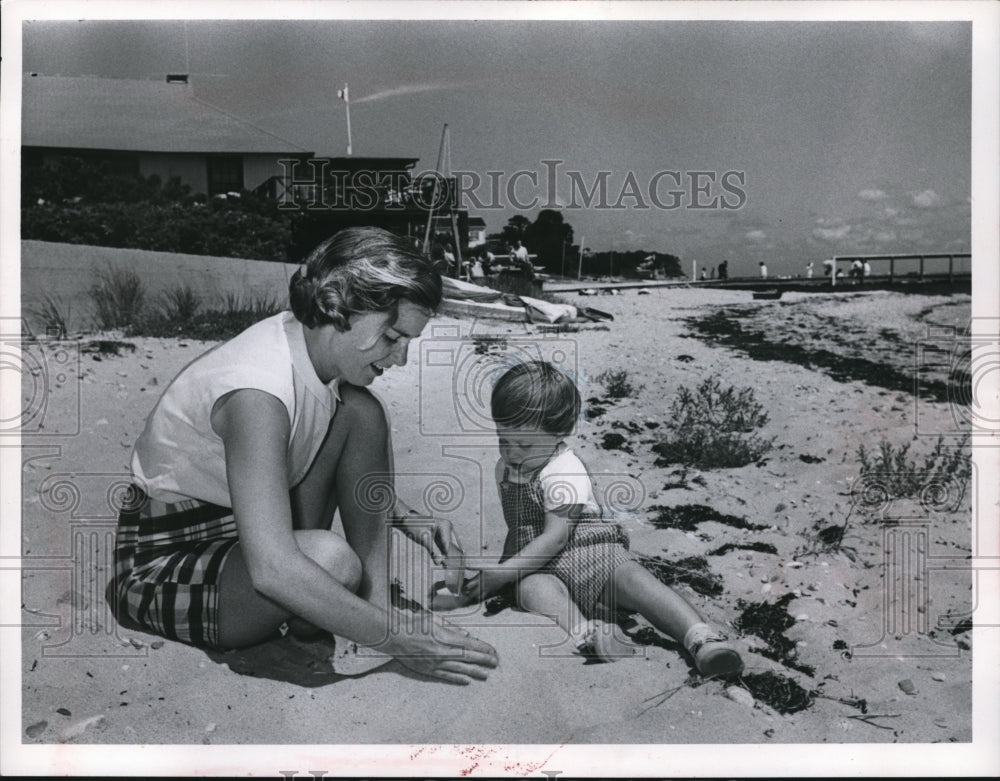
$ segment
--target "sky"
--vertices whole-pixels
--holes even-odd
[[[960,21],[754,21],[250,20],[28,21],[23,28],[23,69],[44,74],[160,79],[166,72],[189,72],[196,95],[322,156],[344,155],[347,144],[345,108],[336,91],[349,83],[353,154],[419,157],[418,170],[435,168],[444,124],[448,124],[451,170],[468,172],[465,205],[495,233],[516,213],[534,220],[540,208],[559,208],[577,240],[594,251],[658,250],[710,267],[728,258],[730,276],[754,273],[763,259],[773,274],[796,274],[834,254],[970,251],[971,23]]]

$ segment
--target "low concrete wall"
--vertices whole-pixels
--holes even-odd
[[[187,284],[200,296],[203,308],[212,308],[215,302],[221,303],[227,293],[240,295],[243,299],[263,295],[276,298],[283,303],[287,302],[288,281],[298,265],[277,262],[88,246],[25,240],[21,242],[21,298],[22,314],[35,332],[44,331],[44,326],[30,312],[43,302],[46,292],[70,308],[70,330],[86,330],[92,326],[93,308],[89,290],[98,281],[97,272],[109,266],[133,269],[145,283],[149,299],[153,304],[164,291]]]

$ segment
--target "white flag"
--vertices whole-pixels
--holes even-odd
[[[348,85],[345,84],[345,88],[338,90],[337,94],[339,98],[345,101],[349,101]]]

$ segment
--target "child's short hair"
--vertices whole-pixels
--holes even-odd
[[[548,362],[534,361],[516,365],[503,374],[493,388],[491,399],[491,411],[494,421],[499,425],[515,428],[535,428],[554,435],[564,436],[571,433],[579,417],[581,408],[581,398],[575,383],[565,374]]]
[[[305,273],[297,269],[290,282],[289,290],[291,309],[296,318],[309,328],[332,323],[340,332],[350,330],[349,317],[367,312],[385,312],[394,308],[402,298],[431,311],[437,310],[442,297],[442,281],[440,275],[427,260],[414,249],[408,241],[380,228],[356,227],[341,230],[314,249],[305,260]]]

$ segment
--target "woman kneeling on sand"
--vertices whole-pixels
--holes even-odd
[[[385,410],[365,387],[390,366],[406,364],[409,341],[419,336],[441,299],[441,276],[403,240],[377,228],[343,230],[316,248],[290,282],[291,310],[266,319],[190,363],[169,386],[149,417],[133,452],[134,496],[118,522],[114,577],[107,590],[112,609],[122,624],[202,647],[232,649],[260,642],[286,622],[316,627],[393,656],[413,670],[458,684],[485,678],[498,661],[493,648],[465,632],[410,614],[395,613],[388,602],[388,526],[396,524],[440,559],[453,539],[450,522],[435,520],[433,537],[415,524],[402,501],[370,501],[390,486],[392,462]],[[339,509],[346,539],[330,529]]]

